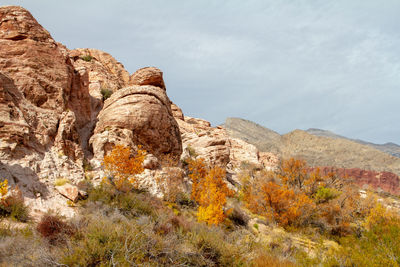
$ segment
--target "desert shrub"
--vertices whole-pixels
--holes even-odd
[[[370,214],[366,221],[368,230],[362,232],[361,236],[355,235],[351,235],[340,239],[341,248],[329,261],[331,265],[352,266],[400,266],[400,218],[396,215],[387,211],[386,212],[382,206],[377,206]]]
[[[36,229],[42,237],[49,241],[49,243],[54,245],[65,242],[66,238],[73,235],[75,231],[71,225],[64,221],[61,217],[57,215],[45,214],[37,225]]]
[[[34,236],[26,236],[17,232],[13,231],[13,234],[1,239],[0,246],[0,266],[57,266],[57,263],[49,248],[39,239]]]
[[[186,149],[188,153],[191,158],[196,158],[198,155],[194,148],[189,145],[186,147]]]
[[[23,222],[27,222],[29,219],[29,209],[24,203],[21,191],[19,190],[18,186],[14,188],[11,194],[8,189],[8,181],[4,180],[3,182],[0,182],[0,217],[9,217],[17,221]]]
[[[222,231],[218,228],[210,228],[199,225],[197,225],[189,235],[189,241],[196,249],[200,255],[205,261],[207,266],[240,266],[244,265],[245,259],[244,254],[240,247],[233,244],[236,240],[226,240],[226,237]]]
[[[88,199],[81,203],[96,202],[100,202],[114,208],[117,208],[120,212],[126,216],[131,217],[137,217],[141,215],[148,215],[153,217],[157,217],[157,211],[162,205],[161,201],[153,197],[148,195],[148,193],[135,191],[135,190],[124,193],[117,190],[112,186],[105,184],[92,188],[88,193]]]
[[[314,197],[318,204],[319,203],[327,202],[330,200],[334,199],[340,195],[340,192],[337,190],[333,188],[320,187],[315,194]]]
[[[231,221],[237,225],[241,226],[245,226],[247,225],[249,220],[250,220],[249,216],[238,206],[240,205],[235,205],[231,210],[228,216],[228,217]]]
[[[123,220],[113,220],[109,217],[105,217],[100,215],[94,216],[86,216],[86,226],[80,230],[80,233],[72,238],[61,254],[61,263],[71,266],[111,266],[115,265],[122,266],[178,266],[182,265],[189,266],[205,266],[203,261],[197,256],[192,253],[186,253],[180,244],[181,240],[175,235],[174,228],[172,222],[167,226],[154,227],[154,223],[147,219],[142,222],[138,222],[144,218],[142,215],[138,221],[132,220],[127,221]]]
[[[130,148],[120,145],[116,145],[110,153],[104,157],[104,161],[103,164],[104,168],[109,175],[108,178],[105,178],[104,182],[114,186],[117,190],[125,192],[129,191],[136,186],[135,175],[140,173],[144,170],[142,165],[146,155],[146,151],[139,148],[134,155]]]
[[[111,97],[111,96],[113,93],[114,92],[110,89],[106,88],[101,88],[101,92],[103,101],[104,101],[110,97]]]
[[[90,161],[85,158],[83,161],[82,165],[85,172],[91,171],[93,170],[93,166],[91,165]],[[104,99],[104,96],[103,97]]]
[[[29,213],[29,208],[25,205],[23,200],[17,197],[13,196],[7,199],[7,206],[3,208],[1,208],[1,204],[0,206],[0,210],[1,209],[3,209],[9,217],[17,221],[23,222],[27,222],[30,218]]]
[[[54,185],[57,186],[62,186],[70,182],[68,179],[64,178],[59,178],[55,180]]]
[[[252,262],[252,266],[257,267],[264,267],[268,266],[281,267],[292,267],[297,266],[292,262],[287,260],[283,260],[264,251],[258,251],[258,252]]]
[[[81,59],[87,62],[89,62],[94,58],[90,55],[83,55],[85,56],[81,56]]]
[[[207,167],[203,159],[191,160],[189,162],[189,176],[193,182],[192,187],[192,192],[191,196],[199,205],[197,216],[199,221],[203,221],[210,225],[217,225],[225,219],[226,215],[224,212],[224,208],[226,204],[226,198],[234,194],[228,187],[224,180],[226,171],[218,167]]]

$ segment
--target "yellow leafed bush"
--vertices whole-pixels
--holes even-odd
[[[227,185],[223,179],[225,176],[225,170],[219,167],[208,168],[202,159],[197,159],[193,160],[189,160],[189,176],[193,181],[191,198],[199,204],[199,207],[197,215],[199,221],[203,221],[210,225],[217,225],[225,219],[226,215],[224,212],[224,208],[226,204],[226,197],[232,195],[232,191],[227,186]]]

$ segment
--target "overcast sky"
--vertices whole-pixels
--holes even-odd
[[[173,0],[113,1],[94,0],[76,1],[35,0],[15,1],[1,0],[2,4],[16,4],[27,8],[42,25],[52,34],[53,38],[71,48],[97,48],[112,54],[131,73],[144,66],[157,66],[163,71],[169,98],[183,109],[185,115],[202,118],[210,121],[215,125],[223,123],[226,117],[242,117],[284,134],[294,129],[320,128],[333,131],[339,134],[378,143],[391,142],[400,143],[400,0],[389,0],[297,1],[293,0],[225,1],[219,0],[177,1]]]

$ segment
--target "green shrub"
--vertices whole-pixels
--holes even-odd
[[[362,233],[361,238],[355,235],[342,238],[340,241],[342,248],[335,256],[330,259],[330,261],[339,266],[400,266],[400,220],[393,218],[391,219],[385,220],[372,226],[371,229]]]
[[[189,145],[186,147],[186,149],[188,153],[191,158],[196,158],[198,155],[194,148]]]
[[[54,185],[57,186],[62,186],[70,182],[68,179],[64,178],[59,178],[55,180]]]
[[[323,203],[336,198],[340,195],[340,192],[337,190],[333,188],[320,187],[317,191],[314,196],[315,200],[319,203]]]
[[[90,190],[88,193],[88,197],[87,201],[95,202],[99,201],[105,204],[118,209],[123,215],[130,217],[137,217],[141,215],[146,215],[154,217],[158,215],[156,210],[163,204],[159,200],[153,197],[147,195],[147,193],[139,193],[135,191],[127,192],[126,193],[120,192],[111,186],[105,185],[104,184]]]
[[[81,56],[81,59],[87,62],[89,62],[94,58],[90,55],[83,55],[85,56]]]
[[[93,169],[93,167],[90,162],[90,161],[85,158],[83,161],[83,168],[85,172],[90,171],[94,170]],[[104,96],[103,97],[104,99]]]
[[[111,97],[111,96],[113,93],[114,92],[110,89],[106,88],[102,88],[101,90],[102,98],[103,96],[103,101],[104,101],[110,97]]]

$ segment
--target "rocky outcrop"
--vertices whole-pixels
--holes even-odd
[[[150,85],[165,89],[165,85],[163,79],[163,73],[158,68],[152,67],[146,67],[138,70],[131,76],[129,84],[132,85]]]
[[[8,180],[11,186],[18,184],[27,202],[32,204],[33,210],[45,210],[49,207],[56,207],[60,200],[54,188],[50,186],[58,177],[67,177],[72,181],[78,181],[84,178],[82,166],[83,155],[81,147],[82,139],[78,131],[91,120],[91,113],[90,96],[88,90],[88,72],[84,69],[76,70],[69,59],[68,50],[62,45],[55,42],[50,35],[32,16],[28,11],[20,7],[12,6],[0,7],[0,133],[1,137],[0,154],[1,158],[0,167],[0,177]]]
[[[0,8],[0,69],[6,74],[13,79],[17,87],[23,94],[26,99],[36,106],[61,112],[66,108],[70,95],[74,74],[74,70],[69,60],[50,35],[32,16],[28,11],[20,7],[10,6]]]
[[[103,99],[103,95],[107,93],[110,94],[124,87],[128,86],[129,80],[130,78],[129,73],[120,62],[119,62],[108,53],[95,49],[78,49],[70,50],[68,54],[76,70],[85,70],[88,74],[88,86],[90,95],[92,98],[92,110],[99,111],[102,107]]]
[[[178,126],[173,116],[171,108],[171,103],[164,88],[148,85],[140,86],[136,85],[121,89],[114,93],[110,98],[106,100],[103,108],[98,117],[98,122],[95,129],[94,134],[90,141],[94,149],[94,153],[97,158],[101,158],[116,142],[129,145],[134,147],[140,145],[150,153],[158,157],[168,154],[174,157],[179,157],[182,152],[181,138]]]
[[[274,170],[279,164],[280,159],[279,158],[276,154],[268,152],[259,152],[259,160],[265,169],[270,170]]]
[[[253,145],[249,144],[242,140],[234,138],[229,138],[230,158],[230,163],[235,167],[240,167],[242,163],[249,164],[250,164],[257,168],[263,168],[262,164],[259,159],[259,152],[257,148]]]
[[[210,164],[219,166],[227,169],[230,173],[234,172],[245,165],[250,164],[254,167],[272,169],[276,167],[278,160],[274,154],[265,152],[261,158],[259,150],[255,146],[237,138],[229,137],[225,128],[220,126],[214,127],[206,120],[184,116],[181,109],[173,103],[172,107],[174,116],[178,122],[181,133],[184,151],[181,158],[184,159],[187,157],[199,157],[204,159]]]
[[[225,168],[229,162],[230,156],[229,142],[225,130],[222,128],[213,128],[208,121],[189,117],[184,117],[184,120],[177,119],[181,133],[184,152],[182,155],[182,159],[192,156],[198,156],[206,160],[206,162],[212,165],[217,165]]]

